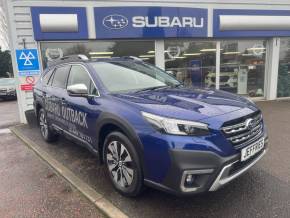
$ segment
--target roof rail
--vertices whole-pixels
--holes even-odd
[[[87,56],[82,54],[77,54],[79,55],[70,55],[62,57],[60,60],[74,59],[75,61],[75,59],[84,61],[88,61],[89,60]]]
[[[142,62],[144,61],[140,58],[135,56],[126,56],[122,57],[125,58],[137,61],[142,61]]]
[[[50,67],[58,64],[70,62],[75,61],[79,61],[84,62],[89,60],[89,59],[86,55],[80,54],[76,55],[71,55],[65,56],[57,60],[48,62],[48,66]]]

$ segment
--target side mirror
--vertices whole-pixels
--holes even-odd
[[[68,95],[74,97],[88,97],[88,89],[86,85],[84,84],[73,84],[75,85],[68,86],[67,89]]]

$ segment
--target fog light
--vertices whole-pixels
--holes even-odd
[[[214,171],[213,169],[199,169],[197,170],[187,170],[183,171],[183,172],[180,185],[183,192],[192,192],[196,191],[201,188],[205,185],[210,176]]]
[[[191,174],[187,174],[186,177],[185,182],[186,184],[184,185],[188,186],[192,186],[194,182],[195,178],[196,177]]]

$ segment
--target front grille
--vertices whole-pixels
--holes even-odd
[[[222,128],[222,130],[226,137],[233,145],[236,149],[239,149],[243,147],[260,138],[262,134],[263,127],[263,123],[262,116],[261,112],[257,112],[233,121],[227,122]]]
[[[0,94],[6,94],[7,93],[7,89],[0,89]]]

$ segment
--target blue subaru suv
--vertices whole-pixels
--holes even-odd
[[[264,156],[267,150],[268,138],[261,112],[253,102],[240,96],[217,90],[194,88],[186,88],[175,78],[158,68],[133,57],[90,60],[82,55],[65,57],[49,66],[44,72],[34,89],[34,105],[42,136],[48,142],[56,140],[59,135],[63,135],[76,142],[83,145],[96,155],[105,166],[108,177],[117,191],[126,196],[138,196],[145,185],[179,195],[187,195],[209,191],[214,191],[233,180],[245,172]]]

